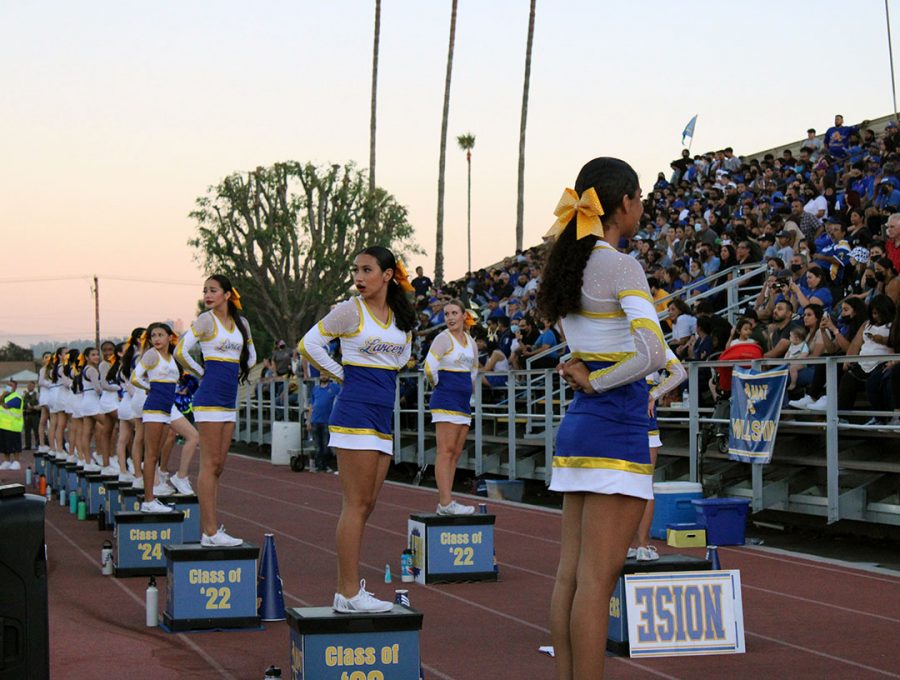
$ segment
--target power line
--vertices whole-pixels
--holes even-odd
[[[144,283],[158,285],[168,285],[200,287],[200,280],[196,280],[191,282],[184,281],[162,280],[144,279],[135,277],[98,275],[98,278],[110,281],[117,281],[139,283]],[[93,279],[93,275],[81,275],[61,277],[6,278],[0,278],[0,284],[33,283],[52,282],[78,280],[82,280],[89,281]]]

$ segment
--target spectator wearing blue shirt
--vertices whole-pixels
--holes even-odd
[[[552,327],[552,323],[545,319],[540,320],[541,331],[537,338],[532,345],[521,348],[519,352],[520,362],[523,368],[527,365],[524,360],[530,357],[543,352],[557,345],[560,341],[556,333]],[[537,369],[542,368],[555,368],[559,362],[560,350],[555,350],[535,360],[531,364],[531,368]]]
[[[883,211],[892,212],[897,212],[900,208],[900,192],[896,187],[896,181],[890,177],[886,177],[880,180],[874,202],[875,207]]]
[[[316,446],[315,465],[315,470],[320,472],[329,470],[334,457],[327,445],[328,439],[328,426],[334,402],[340,391],[340,387],[331,381],[327,375],[320,375],[318,382],[310,392],[308,411],[307,429],[311,434]]]
[[[429,327],[433,327],[438,326],[444,323],[443,303],[436,297],[430,297],[429,302],[430,309],[429,316]]]
[[[810,293],[805,293],[794,280],[790,285],[792,295],[797,303],[798,313],[802,315],[803,309],[810,304],[820,304],[826,312],[830,310],[833,303],[833,298],[828,286],[828,277],[821,267],[813,265],[809,267],[806,273],[807,285]]]

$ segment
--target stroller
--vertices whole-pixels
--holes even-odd
[[[730,416],[731,404],[731,389],[733,366],[715,366],[712,378],[712,384],[714,399],[713,420],[728,420]],[[710,423],[701,427],[699,435],[698,449],[700,456],[700,476],[702,480],[702,463],[703,457],[710,443],[715,439],[719,453],[726,454],[728,450],[729,428],[728,423]],[[721,353],[716,359],[721,361],[762,359],[763,355],[762,348],[756,343],[735,345]]]

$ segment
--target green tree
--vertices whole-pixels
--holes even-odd
[[[536,0],[530,0],[530,12],[527,38],[524,80],[520,124],[517,189],[516,250],[521,250],[523,246],[524,216],[524,182],[525,160],[525,140],[529,93],[535,13]]]
[[[11,341],[8,341],[6,345],[0,349],[0,361],[34,361],[34,356],[32,350],[22,347]]]
[[[348,271],[356,254],[369,245],[381,244],[396,252],[421,252],[412,240],[412,228],[407,219],[407,209],[381,188],[370,193],[366,174],[352,164],[317,167],[310,163],[289,161],[226,177],[196,201],[196,209],[189,214],[196,222],[197,236],[189,241],[207,272],[225,274],[241,292],[248,320],[272,338],[282,338],[292,344],[336,302],[348,296],[352,286]]]
[[[444,219],[445,170],[446,160],[446,146],[448,126],[450,89],[455,39],[455,32],[457,12],[457,0],[452,0],[449,43],[443,106],[439,162],[438,197],[435,255],[434,282],[439,285],[443,282],[444,269],[443,254],[444,227],[443,223]]]
[[[457,137],[457,141],[460,148],[466,151],[467,169],[467,271],[472,272],[471,253],[471,159],[472,155],[471,151],[474,147],[475,143],[475,137],[471,132]]]

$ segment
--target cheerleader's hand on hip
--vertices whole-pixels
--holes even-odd
[[[574,390],[581,391],[587,394],[593,394],[595,391],[590,382],[590,372],[588,368],[582,360],[573,358],[564,363],[559,365],[558,371],[561,376]]]

